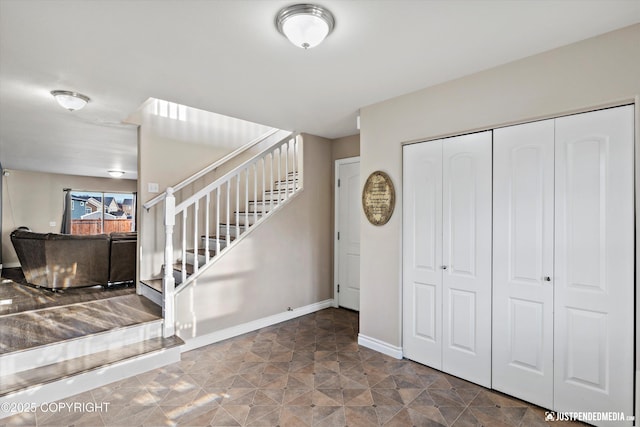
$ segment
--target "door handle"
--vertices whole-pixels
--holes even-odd
[[[447,266],[446,265],[442,265],[441,268],[442,270],[446,270],[447,268]]]
[[[544,276],[544,281],[550,282],[551,280],[552,279],[548,276]]]

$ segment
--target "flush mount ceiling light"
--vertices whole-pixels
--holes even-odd
[[[316,46],[322,42],[332,31],[335,25],[335,20],[330,11],[320,6],[309,4],[296,4],[281,9],[276,16],[275,22],[277,29],[295,45],[301,48],[308,49]]]
[[[91,99],[85,95],[75,92],[63,90],[55,90],[50,92],[54,97],[60,106],[70,111],[79,110],[83,108]]]
[[[108,173],[111,177],[118,178],[122,177],[125,173],[124,171],[118,170],[109,170]]]

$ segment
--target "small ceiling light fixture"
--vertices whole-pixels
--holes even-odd
[[[109,170],[108,173],[111,177],[115,178],[119,178],[123,176],[125,173],[124,171],[120,170]]]
[[[76,92],[63,90],[54,90],[50,92],[54,97],[60,106],[70,111],[81,110],[91,99],[85,95]]]
[[[296,4],[281,9],[276,16],[275,22],[277,29],[295,45],[301,48],[308,49],[316,46],[322,42],[332,31],[335,25],[335,19],[331,12],[323,7],[311,4]]]

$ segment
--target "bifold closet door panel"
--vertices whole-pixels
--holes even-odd
[[[634,129],[634,108],[627,106],[560,118],[556,120],[555,163],[556,167],[555,224],[555,409],[559,411],[612,411],[632,414],[633,408],[634,290]]]
[[[493,388],[546,408],[553,408],[553,292],[554,140],[554,120],[546,120],[494,130],[493,163],[493,337],[492,376]]]
[[[442,202],[443,216],[443,291],[442,295],[443,325],[443,336],[442,370],[446,372],[484,386],[491,387],[491,294],[492,158],[492,132],[488,131],[445,139],[442,144],[443,186]]]
[[[438,369],[442,368],[442,269],[442,144],[438,141],[410,145],[403,148],[403,349],[405,357]]]

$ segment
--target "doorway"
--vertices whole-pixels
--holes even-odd
[[[334,226],[335,230],[334,243],[334,295],[335,305],[354,310],[359,311],[360,293],[360,157],[352,157],[335,161],[335,219]]]

